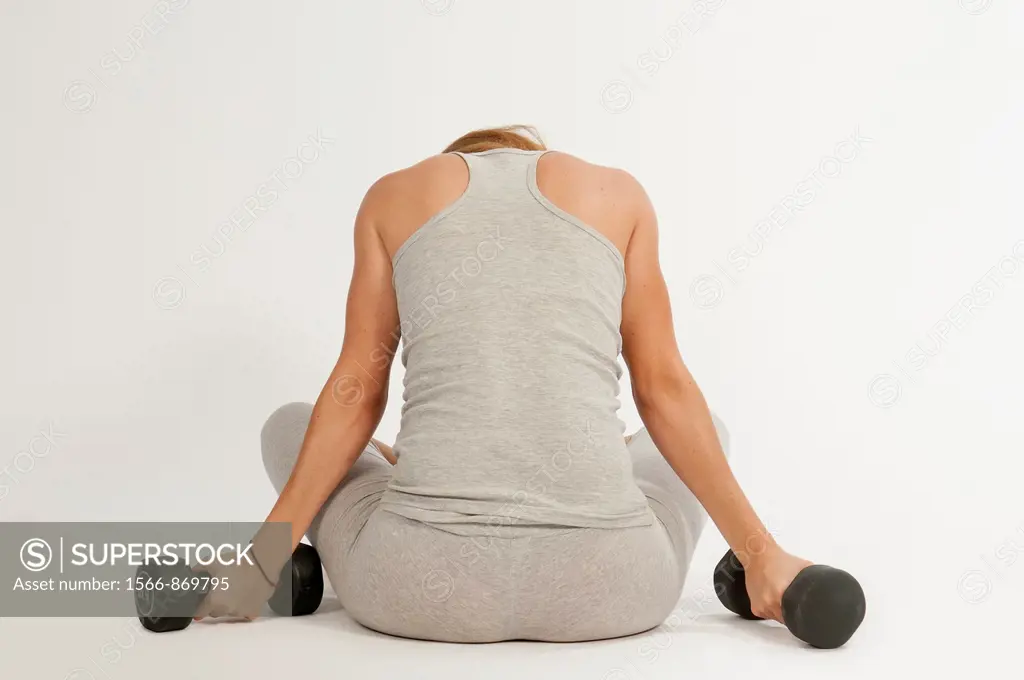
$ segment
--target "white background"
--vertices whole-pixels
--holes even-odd
[[[575,646],[524,644],[461,647],[387,639],[361,630],[337,611],[307,620],[206,627],[163,638],[140,635],[131,620],[0,620],[0,672],[39,678],[188,677],[195,664],[240,677],[271,677],[302,666],[313,675],[429,678],[555,676],[609,680],[761,674],[809,677],[918,672],[979,673],[1021,666],[1020,612],[1024,599],[1024,503],[1021,495],[1024,363],[1024,211],[1020,203],[1024,141],[1024,6],[1011,0],[710,1],[390,0],[375,3],[116,0],[104,3],[4,0],[0,5],[1,299],[0,520],[259,520],[275,500],[260,463],[258,433],[264,418],[282,402],[314,400],[338,353],[351,260],[351,222],[363,194],[376,177],[429,156],[470,128],[521,122],[537,125],[551,147],[631,171],[646,187],[659,213],[662,257],[684,359],[733,434],[733,465],[749,495],[785,548],[854,572],[868,593],[868,619],[847,648],[812,653],[767,624],[739,624],[715,604],[693,619],[637,638]],[[217,232],[261,185],[297,171],[272,207],[243,231]],[[814,199],[758,243],[754,228],[810,180]],[[712,528],[700,546],[686,596],[706,586],[724,543]],[[401,366],[378,438],[392,440],[399,423]],[[317,133],[333,140],[300,168],[289,160]],[[854,133],[867,140],[847,162],[829,160]],[[641,425],[623,384],[623,417],[631,430]],[[735,248],[761,251],[737,267]]]

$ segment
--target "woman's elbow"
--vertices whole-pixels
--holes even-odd
[[[320,395],[320,405],[333,412],[346,411],[353,415],[364,415],[369,417],[380,416],[383,412],[386,406],[388,396],[387,385],[367,381],[348,373],[336,377],[332,377]]]
[[[673,371],[660,373],[632,383],[632,390],[635,403],[639,413],[666,408],[676,408],[679,404],[690,400],[700,394],[693,380],[684,371]]]

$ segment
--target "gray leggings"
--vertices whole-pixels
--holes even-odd
[[[659,521],[648,527],[605,529],[561,527],[507,527],[496,537],[464,537],[377,508],[390,479],[391,466],[371,443],[319,512],[307,535],[321,556],[328,578],[348,615],[367,628],[396,636],[451,642],[492,642],[505,640],[580,641],[619,637],[660,626],[678,602],[695,546],[707,518],[703,508],[662,457],[644,428],[628,442],[636,481]],[[280,494],[296,461],[312,411],[311,404],[289,403],[273,413],[262,429],[262,457],[271,482]],[[728,435],[718,418],[714,422],[724,449],[728,450]]]

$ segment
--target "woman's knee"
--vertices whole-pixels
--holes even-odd
[[[302,444],[314,408],[311,404],[302,402],[292,402],[278,408],[266,420],[261,430],[261,450],[264,466],[275,487],[281,486],[290,474]]]

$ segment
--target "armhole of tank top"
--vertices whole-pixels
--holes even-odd
[[[624,297],[626,286],[626,278],[624,257],[615,244],[597,229],[574,215],[560,208],[544,195],[540,189],[537,180],[537,171],[540,160],[543,156],[553,152],[553,150],[545,150],[538,153],[529,165],[527,181],[528,189],[536,201],[555,216],[588,234],[610,251],[618,267],[622,283],[622,293]]]
[[[473,178],[472,163],[463,152],[448,152],[452,155],[456,155],[461,158],[466,166],[467,174],[467,181],[466,186],[462,193],[452,202],[433,215],[413,231],[399,247],[392,258],[393,280],[395,268],[401,257],[406,253],[408,249],[422,234],[426,229],[430,228],[451,214],[464,203],[473,185]]]

